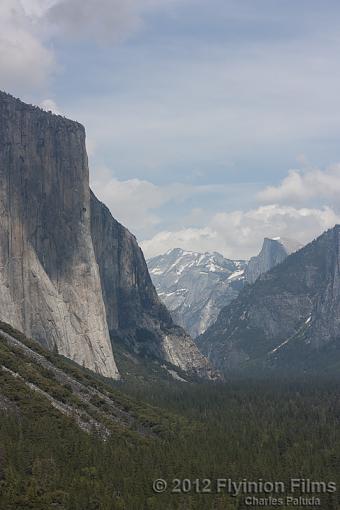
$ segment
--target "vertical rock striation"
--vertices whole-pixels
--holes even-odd
[[[0,92],[0,319],[39,341],[49,349],[57,349],[59,353],[96,372],[108,377],[119,378],[111,347],[110,330],[112,338],[121,338],[134,352],[153,356],[205,377],[210,377],[211,371],[208,361],[198,350],[191,338],[179,327],[174,324],[167,310],[160,302],[151,281],[143,255],[133,235],[111,217],[110,211],[90,193],[88,164],[85,146],[85,130],[80,124],[41,110]]]
[[[148,269],[142,252],[134,236],[124,227],[113,218],[107,207],[103,204],[91,192],[91,219],[92,235],[96,258],[99,267],[109,327],[113,340],[120,338],[129,349],[138,354],[157,358],[173,364],[186,371],[193,372],[200,376],[211,377],[213,373],[205,357],[201,354],[190,336],[180,327],[175,325],[167,309],[160,301],[150,277]]]
[[[245,370],[251,368],[278,368],[286,370],[312,370],[326,371],[330,369],[339,371],[340,363],[340,226],[336,225],[305,247],[289,256],[280,264],[258,278],[254,284],[246,287],[232,303],[221,311],[217,320],[198,340],[198,344],[216,367],[222,370]]]
[[[273,239],[269,238],[265,238],[260,253],[256,256],[252,257],[249,261],[245,272],[245,276],[248,283],[254,283],[260,275],[268,271],[285,260],[287,256],[296,251],[302,247],[297,241],[279,237]]]
[[[22,330],[26,335],[34,337],[50,349],[57,348],[60,353],[105,376],[117,378],[118,372],[113,358],[101,289],[99,273],[94,254],[90,225],[90,193],[88,179],[88,165],[85,147],[85,130],[80,124],[46,112],[17,100],[6,94],[0,92],[0,319]]]

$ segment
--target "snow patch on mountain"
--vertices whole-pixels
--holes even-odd
[[[152,280],[160,297],[172,314],[175,321],[182,326],[194,337],[202,333],[215,321],[220,310],[235,298],[245,283],[244,271],[247,263],[242,260],[231,260],[227,259],[217,252],[207,252],[203,253],[186,251],[176,247],[162,255],[153,258],[147,261]]]

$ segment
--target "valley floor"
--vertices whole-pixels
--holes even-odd
[[[37,398],[22,395],[17,401],[8,377],[3,380],[0,425],[0,508],[4,510],[49,509],[88,510],[191,510],[220,510],[250,508],[245,503],[244,496],[232,497],[223,490],[217,493],[215,479],[282,482],[287,483],[293,478],[336,483],[340,488],[340,381],[305,380],[287,381],[233,381],[222,384],[197,384],[169,382],[155,383],[130,381],[119,385],[119,391],[136,401],[161,409],[160,414],[174,418],[166,421],[166,427],[155,437],[130,436],[118,431],[104,441],[99,435],[91,435],[81,430],[67,417],[48,407]],[[320,496],[322,510],[340,509],[339,492],[329,492]],[[153,490],[153,480],[164,479],[169,488],[160,495]],[[212,479],[211,492],[202,493],[202,485],[196,480]],[[192,481],[178,483],[175,479]],[[296,508],[303,508],[303,501],[299,504]]]

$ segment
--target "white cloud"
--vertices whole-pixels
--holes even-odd
[[[18,0],[2,0],[0,6],[0,74],[1,88],[11,90],[18,90],[22,87],[28,88],[42,85],[53,71],[55,64],[53,53],[45,46],[37,30],[30,12],[27,9],[30,3],[26,1],[26,7]]]
[[[162,253],[171,248],[180,247],[184,249],[198,251],[218,251],[231,258],[248,258],[259,251],[264,237],[273,237],[280,236],[294,239],[303,244],[307,243],[327,229],[340,222],[340,213],[325,200],[331,195],[335,196],[340,190],[340,165],[334,165],[324,172],[317,170],[306,170],[304,174],[297,172],[290,172],[282,184],[269,193],[267,188],[259,194],[259,197],[276,199],[276,203],[266,204],[265,199],[260,206],[215,213],[207,207],[207,197],[209,193],[213,204],[219,194],[229,202],[231,189],[226,186],[197,186],[174,183],[170,185],[156,185],[146,180],[134,179],[123,181],[111,177],[109,170],[96,171],[91,185],[97,195],[110,209],[113,215],[141,239],[141,246],[147,258]],[[324,205],[318,206],[306,203],[318,193],[325,197]],[[164,213],[162,209],[166,204],[171,210],[171,214],[167,213],[169,228],[164,228]],[[185,215],[179,206],[189,201],[193,206]],[[291,205],[292,197],[301,203]],[[240,194],[240,189],[234,193]]]
[[[55,71],[57,66],[52,44],[54,40],[67,36],[89,40],[98,39],[102,41],[117,42],[137,31],[142,27],[144,14],[148,9],[162,7],[177,0],[0,0],[0,74],[1,88],[26,94],[28,89],[43,86]]]
[[[171,39],[171,52],[167,36],[158,39],[159,45],[143,44],[139,47],[125,47],[109,69],[98,66],[98,81],[110,83],[113,95],[90,93],[89,99],[81,89],[79,96],[70,99],[70,110],[75,117],[85,121],[90,133],[90,153],[97,146],[102,153],[112,154],[121,178],[96,178],[92,186],[100,199],[107,203],[114,215],[140,237],[148,256],[178,245],[188,249],[218,250],[231,257],[247,257],[257,252],[264,236],[282,235],[306,242],[339,220],[336,207],[332,207],[340,191],[340,165],[322,172],[318,169],[292,170],[279,185],[265,188],[258,196],[260,207],[245,206],[244,196],[239,195],[243,210],[231,212],[208,213],[214,217],[204,217],[209,208],[203,200],[193,200],[192,213],[177,219],[167,231],[161,221],[165,214],[159,210],[170,203],[173,210],[179,202],[205,192],[203,187],[180,184],[157,185],[145,179],[174,167],[173,181],[180,180],[184,169],[203,168],[203,176],[225,162],[250,157],[255,163],[258,153],[262,161],[270,150],[287,154],[297,146],[304,150],[316,140],[337,139],[340,131],[340,115],[337,101],[340,78],[338,66],[339,40],[327,29],[327,38],[302,37],[300,41],[293,38],[274,42],[263,40],[248,44],[211,42],[203,36],[201,40],[179,35]],[[178,0],[1,0],[0,5],[0,86],[10,91],[43,85],[55,70],[56,65],[52,42],[60,38],[74,37],[113,43],[124,39],[142,28],[147,10],[185,2]],[[53,111],[59,110],[51,99],[44,99],[42,106]],[[122,180],[127,175],[140,177]]]
[[[93,37],[103,40],[119,40],[138,29],[142,23],[137,9],[138,3],[132,0],[109,0],[105,1],[91,0],[65,0],[57,3],[48,10],[47,14],[47,18],[58,30],[70,37],[75,38],[84,37],[88,39]]]
[[[324,171],[317,169],[311,169],[303,172],[298,170],[290,170],[287,177],[277,186],[269,186],[259,193],[258,197],[261,202],[268,203],[302,203],[316,198],[321,199],[329,199],[338,198],[340,191],[340,165],[334,165]]]
[[[149,9],[162,7],[180,0],[67,0],[57,1],[46,13],[46,17],[51,24],[55,26],[58,32],[72,38],[80,38],[92,39],[94,38],[103,42],[107,41],[114,42],[123,40],[143,27],[143,16]]]
[[[290,206],[269,205],[246,211],[236,211],[229,213],[220,213],[215,215],[209,223],[201,228],[184,228],[173,232],[167,231],[160,232],[150,239],[143,241],[141,245],[147,258],[164,252],[171,248],[178,247],[190,250],[203,251],[218,251],[230,258],[248,258],[259,251],[263,238],[279,236],[295,239],[304,244],[310,241],[328,228],[333,227],[335,223],[340,222],[340,217],[330,207],[324,207],[320,209],[312,208],[295,208]]]
[[[229,186],[217,185],[193,185],[175,182],[165,185],[158,185],[146,180],[136,179],[120,180],[113,176],[109,169],[105,167],[100,167],[90,174],[91,180],[90,185],[97,197],[107,205],[115,218],[122,223],[141,239],[152,235],[164,220],[164,216],[159,209],[170,203],[172,213],[168,213],[169,219],[177,216],[177,207],[185,205],[187,200],[202,202],[209,198],[214,200],[218,197],[222,200],[232,192]],[[200,208],[193,208],[190,213],[179,217],[187,224],[196,224],[207,218],[207,210]]]
[[[158,214],[157,209],[169,202],[177,203],[183,200],[196,191],[192,187],[174,183],[169,186],[159,186],[145,180],[133,179],[122,181],[110,176],[110,172],[104,168],[95,172],[91,182],[91,186],[97,197],[107,205],[115,218],[126,226],[134,233],[138,232],[139,236],[148,235],[160,222],[160,218]]]
[[[41,18],[45,15],[46,11],[58,2],[58,0],[21,0],[21,4],[28,16],[30,16],[32,19],[37,18]]]
[[[107,181],[93,181],[91,186],[97,197],[106,204],[115,218],[126,226],[133,232],[145,232],[159,222],[159,218],[154,211],[169,199],[162,189],[147,181],[143,181],[138,179],[133,179],[125,181],[120,181],[114,177]]]
[[[148,258],[164,253],[168,250],[173,248],[178,247],[192,251],[197,251],[201,252],[208,251],[221,251],[221,239],[218,239],[218,234],[210,227],[206,227],[204,228],[185,228],[175,231],[162,231],[158,233],[150,239],[142,241],[140,244],[145,256]]]
[[[41,108],[46,111],[49,111],[57,115],[62,115],[62,114],[59,108],[53,99],[45,99],[39,104],[40,108]]]

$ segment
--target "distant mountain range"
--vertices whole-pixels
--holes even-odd
[[[340,225],[336,225],[305,247],[287,257],[283,262],[260,276],[253,285],[246,286],[235,300],[221,311],[216,322],[201,336],[196,340],[199,347],[217,367],[224,371],[252,369],[281,369],[286,372],[290,370],[319,370],[328,371],[340,369]]]
[[[227,259],[217,252],[209,253],[200,253],[187,251],[178,248],[170,250],[165,254],[153,258],[148,261],[150,274],[159,296],[170,311],[175,322],[179,324],[194,338],[206,330],[216,319],[221,308],[236,298],[244,283],[244,272],[246,265],[246,261],[236,261]]]
[[[187,251],[177,248],[170,250],[164,254],[152,258],[147,261],[151,277],[160,298],[170,311],[175,322],[179,324],[194,338],[201,334],[214,323],[221,309],[233,301],[237,296],[246,283],[252,283],[262,274],[281,262],[292,252],[301,247],[296,241],[280,238],[271,239],[265,238],[260,253],[248,262],[244,260],[231,260],[216,252],[207,252],[203,253]]]

